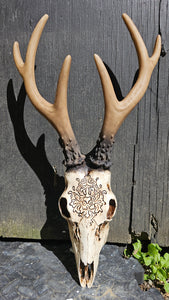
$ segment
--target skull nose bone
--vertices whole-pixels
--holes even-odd
[[[89,282],[90,281],[92,280],[94,272],[94,262],[93,262],[90,264],[88,264],[88,262],[86,266],[80,259],[80,278],[84,285],[86,286]]]

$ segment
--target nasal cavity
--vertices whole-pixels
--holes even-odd
[[[113,216],[115,212],[116,208],[116,203],[114,199],[111,199],[109,202],[109,208],[107,214],[107,219],[110,219],[108,220],[112,219]]]
[[[89,281],[92,275],[93,277],[94,267],[94,262],[90,263],[92,264],[88,264],[88,275]]]
[[[80,267],[81,279],[85,279],[87,281],[91,279],[93,275],[94,271],[94,262],[93,262],[90,264],[85,265],[80,259]]]
[[[67,218],[70,218],[70,214],[67,208],[67,199],[63,197],[60,199],[60,206],[62,213],[63,216]]]

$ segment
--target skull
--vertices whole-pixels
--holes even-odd
[[[92,286],[97,270],[99,259],[99,254],[103,246],[106,242],[109,230],[109,223],[114,215],[116,210],[117,204],[116,198],[111,190],[110,185],[111,173],[107,170],[89,170],[88,167],[79,167],[79,168],[67,171],[65,174],[65,190],[59,200],[59,207],[61,214],[68,222],[69,231],[73,249],[75,256],[79,279],[81,286],[90,288]]]

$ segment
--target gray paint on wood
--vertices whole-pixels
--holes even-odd
[[[156,241],[162,245],[169,245],[169,208],[168,204],[169,194],[169,151],[168,147],[169,139],[169,131],[168,112],[169,114],[168,68],[169,64],[167,52],[167,46],[169,41],[168,36],[169,27],[167,26],[168,14],[168,5],[167,1],[161,1],[159,9],[159,30],[162,36],[163,47],[166,53],[162,52],[163,57],[161,56],[158,66],[155,71],[144,100],[138,105],[138,138],[135,147],[135,181],[133,197],[132,228],[133,232],[139,234],[142,232],[146,232],[152,241]]]
[[[100,81],[93,58],[94,53],[98,53],[113,72],[122,91],[116,90],[119,98],[127,94],[132,85],[138,66],[135,50],[129,34],[121,18],[121,14],[125,12],[132,18],[143,37],[150,54],[153,50],[154,42],[160,26],[166,51],[168,47],[168,32],[166,28],[168,14],[167,7],[167,0],[159,1],[126,1],[105,0],[89,1],[66,0],[50,1],[8,1],[1,1],[0,22],[0,32],[1,38],[0,55],[1,59],[0,70],[0,81],[1,91],[0,96],[1,148],[0,157],[1,161],[0,184],[1,195],[0,200],[1,209],[0,218],[0,235],[8,237],[34,237],[63,239],[68,237],[67,224],[59,215],[57,203],[58,198],[64,187],[63,179],[64,169],[62,164],[63,156],[58,141],[58,135],[48,122],[34,109],[25,94],[20,77],[13,62],[12,47],[14,41],[19,40],[21,52],[24,57],[31,32],[42,15],[48,13],[50,17],[46,25],[39,44],[36,60],[36,79],[39,90],[45,98],[52,102],[54,98],[58,76],[64,57],[68,54],[72,54],[72,62],[68,92],[68,106],[71,122],[83,154],[89,152],[95,144],[102,126],[104,105]],[[125,120],[116,137],[112,155],[112,189],[116,194],[118,202],[117,214],[111,223],[109,241],[125,243],[130,241],[131,232],[139,233],[145,231],[151,236],[155,236],[151,224],[151,216],[158,220],[158,233],[155,237],[161,244],[169,245],[169,238],[165,225],[168,221],[167,213],[168,187],[168,167],[167,162],[168,156],[168,109],[167,105],[168,89],[168,54],[160,60],[159,66],[155,68],[148,90],[141,102]],[[58,176],[54,177],[53,166],[56,166]],[[8,98],[6,96],[8,86]]]

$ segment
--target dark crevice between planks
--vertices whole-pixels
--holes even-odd
[[[157,85],[156,100],[156,109],[158,121],[157,122],[157,137],[158,139],[158,134],[159,118],[159,112],[158,105],[159,89],[159,77],[160,71],[159,73],[160,65],[160,57],[159,59],[157,66]],[[160,18],[161,4],[161,0],[160,0],[159,5],[159,13],[158,17],[159,21],[158,28],[158,34],[160,34],[162,39],[161,29],[160,26]],[[161,56],[163,54],[159,55]]]
[[[160,74],[160,63],[161,57],[164,57],[164,46],[162,43],[162,47],[160,57],[157,66],[157,81],[156,98],[156,106],[157,124],[157,149],[156,154],[158,153],[159,135],[159,116],[160,118],[159,111],[159,105],[158,107],[159,99],[159,92]],[[152,213],[150,216],[150,240],[151,238],[152,242],[156,242],[156,240],[158,232],[158,222],[154,215]],[[162,39],[161,22],[160,18],[161,14],[161,6],[162,0],[160,0],[159,5],[159,13],[158,18],[159,22],[158,27],[158,32],[161,36]],[[156,199],[158,198],[157,193],[157,188],[156,191]],[[157,156],[156,158],[156,168],[157,166]],[[157,174],[157,169],[156,172]]]
[[[132,228],[133,210],[134,192],[134,187],[136,183],[135,176],[135,164],[136,146],[138,143],[138,136],[139,120],[139,116],[138,118],[139,112],[139,105],[137,105],[136,110],[137,108],[136,119],[136,137],[134,146],[133,151],[133,162],[132,179],[131,195],[130,204],[130,208],[129,225],[129,233],[131,236],[132,238],[133,231],[132,233]],[[132,86],[133,87],[137,80],[139,73],[139,69],[138,69],[135,74]]]
[[[132,223],[133,213],[133,209],[134,193],[135,177],[135,151],[136,145],[134,145],[133,156],[133,166],[132,181],[131,195],[130,208],[130,212],[129,227],[129,234],[132,235]]]

